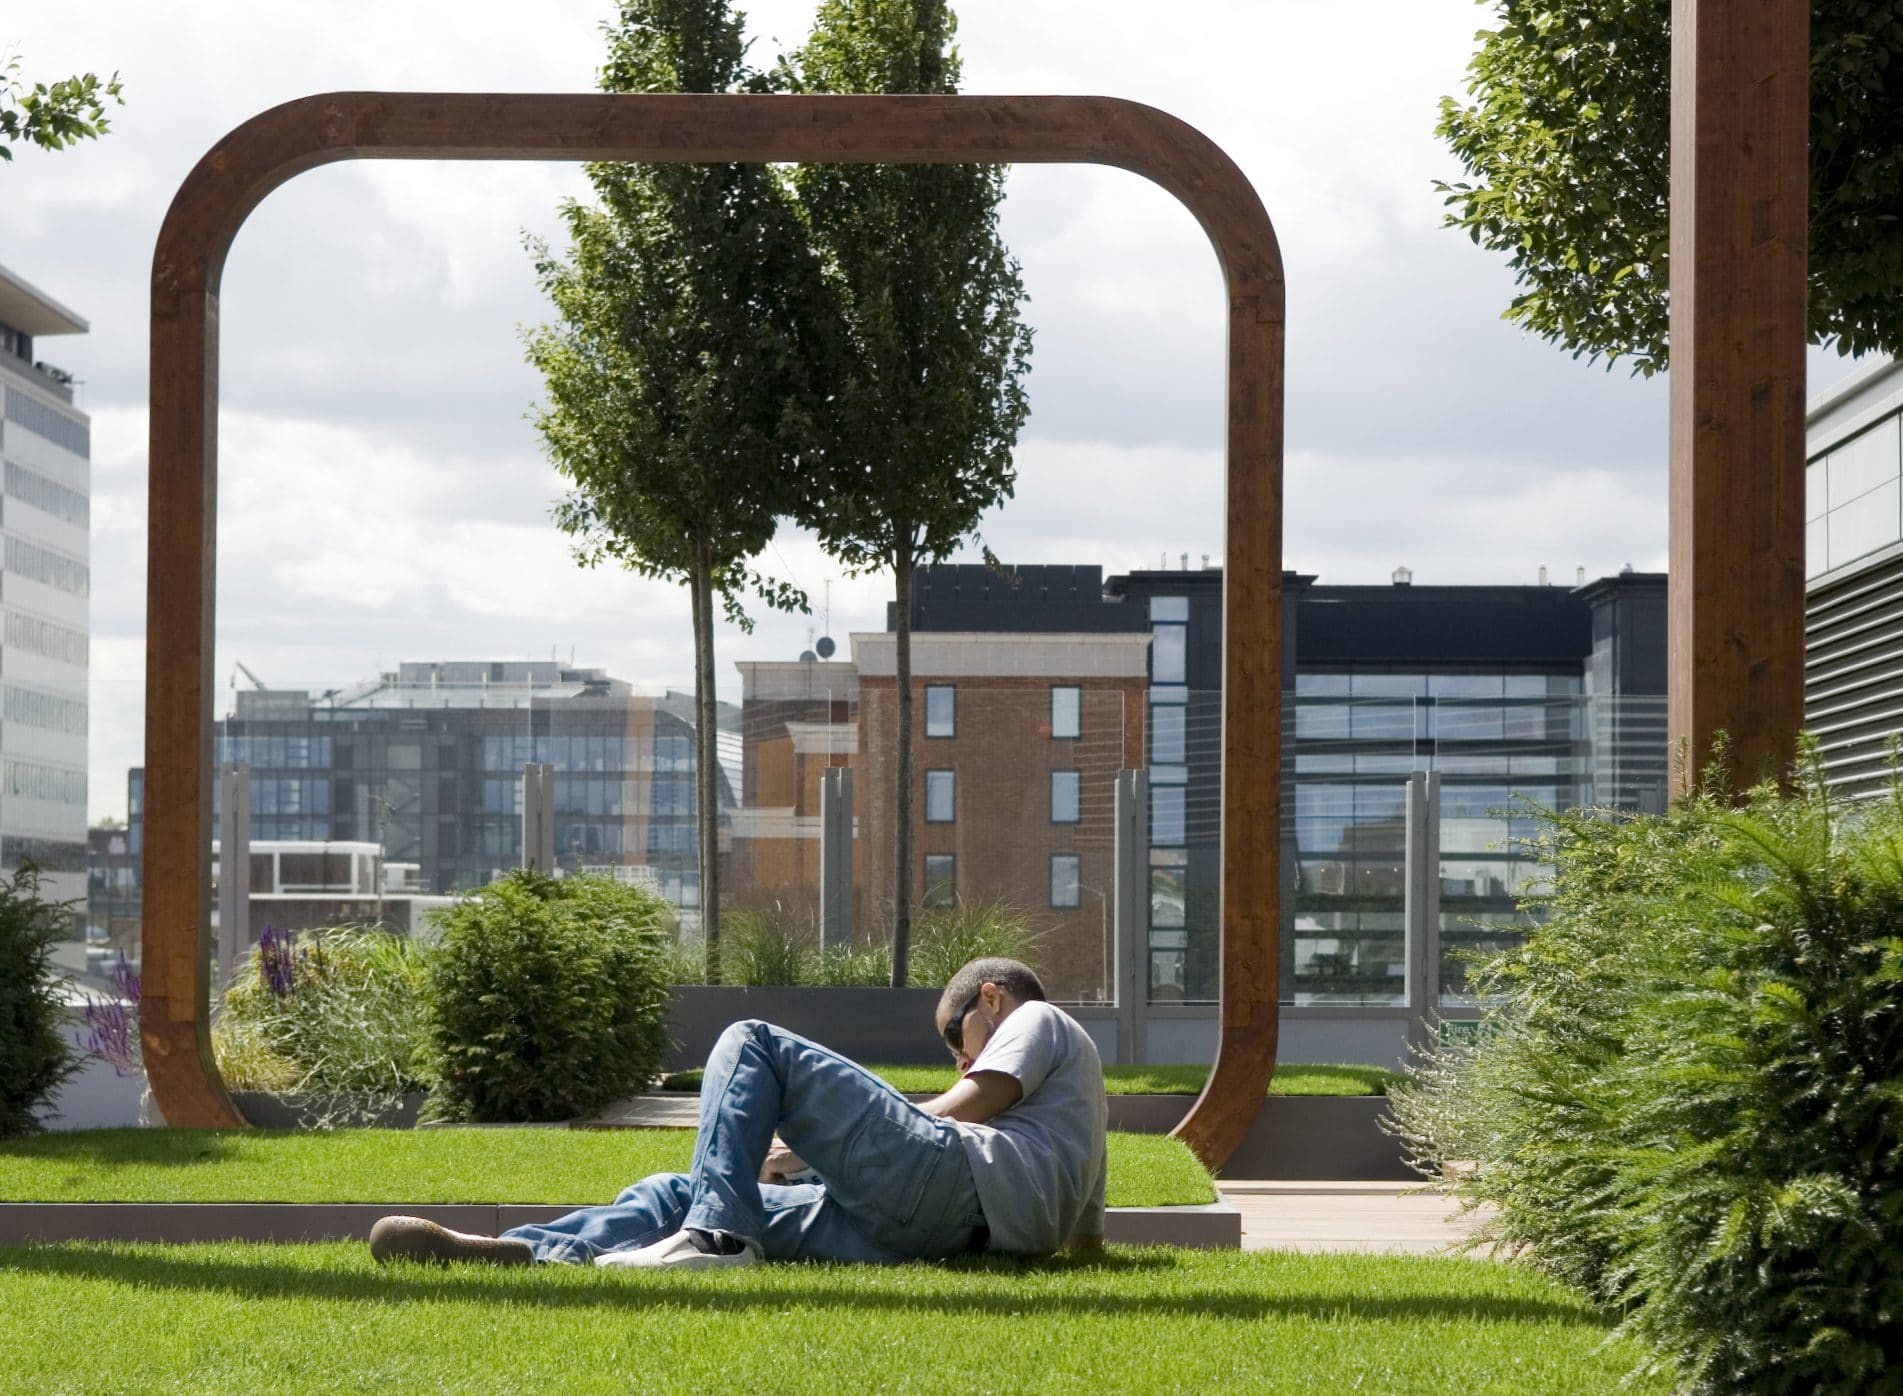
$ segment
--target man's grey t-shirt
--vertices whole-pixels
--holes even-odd
[[[1020,1101],[983,1124],[958,1123],[994,1249],[1023,1254],[1046,1254],[1061,1248],[1072,1234],[1102,1236],[1104,1225],[1107,1107],[1099,1055],[1089,1034],[1070,1016],[1045,1002],[1024,1003],[1007,1015],[968,1070],[998,1072],[1016,1078],[1024,1092]]]

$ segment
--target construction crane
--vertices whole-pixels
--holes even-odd
[[[241,661],[234,661],[234,670],[230,680],[230,687],[235,690],[238,686],[238,678],[241,673],[257,691],[268,691],[268,685],[263,681]]]

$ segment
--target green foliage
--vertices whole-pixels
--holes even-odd
[[[1833,804],[1815,770],[1804,770],[1797,795],[1762,786],[1737,810],[1707,791],[1654,818],[1553,815],[1546,840],[1556,872],[1549,922],[1481,973],[1483,990],[1499,997],[1494,1032],[1469,1045],[1438,1049],[1396,1105],[1423,1162],[1464,1156],[1478,1165],[1458,1186],[1467,1200],[1501,1208],[1487,1233],[1626,1314],[1625,1327],[1697,1391],[1811,1392],[1903,1391],[1903,993],[1903,782],[1883,802],[1852,809]]]
[[[520,870],[436,913],[442,936],[431,958],[432,1030],[439,1082],[430,1109],[445,1118],[481,1122],[564,1120],[586,1115],[644,1088],[658,1072],[664,1049],[667,996],[659,965],[669,915],[665,902],[648,890],[589,875],[556,879]]]
[[[1016,477],[1012,451],[1029,409],[1023,381],[1029,365],[1032,332],[1019,318],[1025,296],[1019,268],[997,232],[1005,168],[965,164],[818,165],[799,166],[792,183],[836,308],[837,323],[819,342],[828,350],[829,409],[817,420],[823,446],[797,517],[850,572],[892,568],[897,606],[898,721],[895,727],[894,977],[906,982],[910,949],[912,764],[910,685],[911,580],[917,564],[943,560],[976,529],[984,512],[1011,495]],[[775,78],[789,89],[816,93],[927,94],[956,92],[960,71],[953,16],[945,0],[823,0],[807,45],[781,63]]]
[[[40,1128],[37,1116],[57,1089],[81,1067],[63,1031],[67,1009],[53,958],[53,947],[64,938],[72,904],[48,902],[41,897],[39,869],[25,861],[11,877],[0,876],[0,1138],[31,1133]]]
[[[0,63],[0,162],[12,160],[11,144],[23,140],[51,152],[106,133],[110,127],[105,107],[108,99],[123,106],[122,85],[117,73],[104,81],[91,72],[53,82],[28,85],[19,79],[20,57],[14,53]]]
[[[222,994],[212,1036],[221,1074],[232,1089],[273,1091],[302,1098],[310,1124],[333,1128],[373,1118],[410,1093],[428,1089],[430,1083],[427,1023],[428,985],[427,956],[411,940],[371,927],[338,927],[293,938],[270,936]]]
[[[830,325],[828,294],[780,169],[759,164],[593,163],[586,168],[599,205],[568,202],[563,211],[571,246],[565,258],[532,241],[539,284],[555,305],[560,322],[528,333],[528,356],[544,376],[549,402],[535,417],[548,454],[573,487],[554,514],[585,566],[609,559],[644,575],[689,586],[694,627],[699,870],[709,979],[721,979],[713,599],[717,594],[730,621],[752,628],[739,600],[750,589],[776,609],[807,609],[798,588],[762,577],[748,565],[771,541],[780,516],[793,510],[823,397],[821,336]],[[625,0],[615,22],[604,26],[610,52],[599,79],[608,93],[760,91],[764,81],[746,65],[741,21],[724,0]]]
[[[728,910],[723,919],[723,979],[728,983],[744,986],[870,987],[890,984],[892,959],[889,944],[865,943],[821,949],[819,931],[812,918],[779,900]],[[999,955],[1022,960],[1036,967],[1040,937],[1022,912],[1004,902],[961,902],[920,912],[908,979],[909,987],[940,988],[962,965],[982,956]],[[699,983],[697,943],[685,940],[664,951],[664,972],[669,983]]]
[[[914,987],[942,988],[961,967],[975,959],[996,956],[1019,960],[1037,969],[1040,937],[1024,913],[1003,900],[982,901],[960,898],[949,906],[921,910],[917,922],[917,936],[909,969],[909,983]]]
[[[1468,103],[1443,98],[1438,129],[1471,178],[1440,186],[1452,211],[1447,220],[1483,246],[1506,254],[1521,286],[1505,317],[1581,356],[1628,359],[1647,376],[1667,366],[1670,0],[1484,0],[1494,7],[1498,27],[1482,32],[1469,70]],[[1810,236],[1810,336],[1847,354],[1896,350],[1903,342],[1903,131],[1903,21],[1891,0],[1817,0],[1811,7]]]

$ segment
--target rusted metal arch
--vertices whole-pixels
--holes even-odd
[[[209,1041],[211,776],[217,465],[218,291],[226,254],[242,222],[272,189],[307,169],[345,159],[575,160],[850,163],[1098,163],[1128,169],[1164,187],[1192,211],[1213,245],[1226,280],[1228,315],[1221,863],[1221,997],[1219,1046],[1209,1082],[1175,1132],[1213,1167],[1231,1155],[1261,1108],[1277,1048],[1281,687],[1284,284],[1272,223],[1243,173],[1215,144],[1180,120],[1140,104],[1103,97],[567,95],[340,92],[297,99],[248,120],[208,152],[180,186],[162,227],[153,260],[142,1038],[151,1091],[170,1125],[219,1128],[243,1123],[217,1071]]]

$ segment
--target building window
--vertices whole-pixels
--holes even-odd
[[[925,774],[925,822],[930,823],[949,823],[955,820],[955,772],[948,770],[928,770]]]
[[[1050,821],[1055,824],[1074,824],[1080,822],[1080,797],[1081,775],[1077,770],[1059,770],[1050,772]]]
[[[953,685],[928,685],[925,690],[926,702],[925,737],[930,738],[950,738],[955,736],[955,707],[956,691]]]
[[[1151,709],[1151,742],[1150,759],[1152,764],[1182,764],[1186,762],[1186,710],[1183,706],[1165,705],[1153,705]]]
[[[1186,843],[1184,793],[1183,787],[1164,787],[1152,786],[1151,791],[1151,845],[1166,847],[1180,847]]]
[[[1189,602],[1187,597],[1169,597],[1159,596],[1151,598],[1149,605],[1149,618],[1151,622],[1184,623],[1189,620]]]
[[[927,907],[950,907],[956,901],[956,856],[949,854],[926,854],[924,861],[923,905]]]
[[[1051,711],[1050,716],[1051,734],[1054,739],[1076,739],[1080,737],[1081,721],[1081,688],[1074,686],[1064,686],[1051,688]]]
[[[1186,626],[1181,624],[1157,624],[1152,629],[1151,671],[1152,682],[1156,684],[1179,684],[1187,682],[1187,657]]]
[[[1074,909],[1081,907],[1081,858],[1074,854],[1055,854],[1050,858],[1050,906],[1055,909]]]

